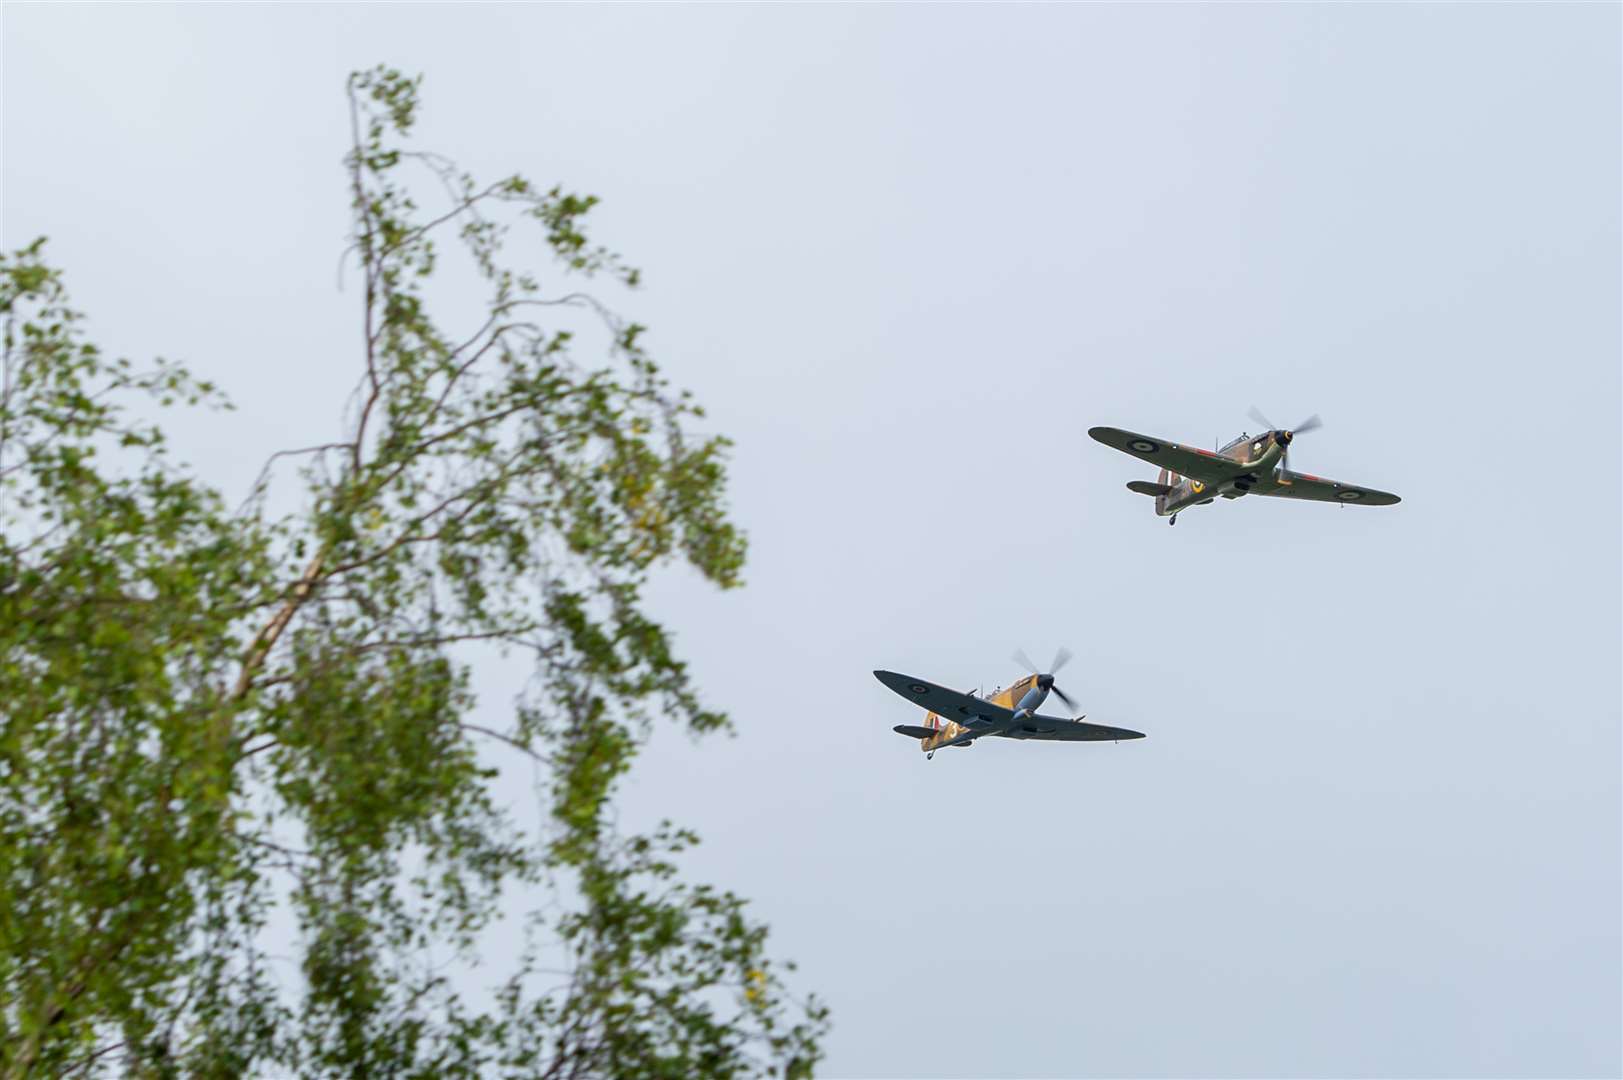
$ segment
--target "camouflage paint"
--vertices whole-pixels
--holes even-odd
[[[1196,451],[1202,454],[1245,465],[1254,472],[1219,487],[1173,473],[1163,467],[1159,482],[1171,488],[1167,494],[1156,497],[1155,505],[1157,516],[1171,516],[1190,506],[1208,504],[1220,495],[1233,498],[1246,493],[1252,485],[1271,477],[1275,483],[1289,484],[1284,472],[1272,475],[1283,454],[1285,442],[1280,439],[1281,432],[1268,432],[1257,436],[1241,435],[1216,452]]]
[[[972,729],[930,711],[923,726],[931,728],[936,734],[920,740],[921,751],[932,752],[967,733]],[[1009,686],[984,697],[989,703],[1001,706],[1012,711],[1017,709],[1022,698],[1037,685],[1038,675],[1033,674],[1022,678]]]
[[[1288,430],[1270,430],[1254,436],[1244,434],[1214,452],[1116,428],[1097,427],[1089,429],[1090,438],[1161,468],[1159,482],[1132,481],[1126,486],[1136,493],[1153,497],[1156,515],[1173,518],[1188,506],[1208,504],[1217,498],[1234,499],[1250,494],[1338,504],[1393,505],[1402,500],[1395,494],[1283,468],[1286,447],[1292,443],[1295,433]],[[1177,468],[1190,469],[1206,479],[1178,474]]]

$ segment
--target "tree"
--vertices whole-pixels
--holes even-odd
[[[584,219],[596,200],[510,177],[482,186],[441,156],[408,148],[421,81],[381,67],[350,79],[353,148],[346,159],[365,346],[341,438],[273,456],[248,502],[238,511],[167,456],[157,405],[223,403],[217,390],[170,363],[141,370],[88,344],[40,241],[0,260],[4,360],[0,426],[0,1073],[11,1077],[118,1071],[135,1075],[640,1076],[810,1075],[827,1022],[822,1005],[792,998],[739,897],[679,879],[673,857],[696,838],[669,823],[646,836],[612,827],[612,796],[659,716],[700,735],[729,725],[702,703],[665,629],[644,612],[641,592],[654,566],[681,558],[723,589],[738,585],[746,544],[724,511],[726,440],[689,433],[700,408],[666,383],[629,324],[588,292],[561,292],[501,261],[512,229],[537,228],[563,276],[637,284],[637,273],[586,238]],[[481,999],[429,958],[472,961],[503,893],[545,897],[524,916],[526,949]],[[532,687],[503,729],[473,724],[469,655],[493,647],[533,658]],[[508,820],[489,796],[497,751],[538,763],[548,815],[539,833]],[[448,233],[488,294],[479,324],[451,333],[431,297]],[[303,463],[300,510],[273,516],[264,493],[289,459]],[[574,360],[582,316],[609,342],[597,367]],[[266,937],[280,926],[296,928],[296,970],[272,957]],[[438,212],[420,211],[414,187],[427,177],[448,201]]]

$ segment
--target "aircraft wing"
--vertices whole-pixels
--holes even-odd
[[[1251,494],[1344,504],[1349,503],[1368,505],[1390,505],[1401,501],[1397,495],[1369,488],[1360,487],[1306,474],[1282,471],[1276,476],[1267,478],[1252,489]]]
[[[875,677],[889,689],[921,707],[966,726],[1001,725],[1011,720],[1014,714],[1011,710],[966,693],[952,690],[909,676],[883,670],[874,670]]]
[[[1109,427],[1093,427],[1087,433],[1097,442],[1178,474],[1208,484],[1219,484],[1251,471],[1246,465],[1220,456],[1213,452]]]
[[[997,733],[1001,737],[1042,741],[1109,741],[1138,739],[1146,737],[1143,733],[1131,730],[1061,718],[1045,716],[1039,714]]]

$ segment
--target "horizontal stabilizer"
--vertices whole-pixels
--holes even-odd
[[[897,725],[892,729],[898,733],[911,738],[924,739],[939,734],[936,729],[915,725]]]
[[[1136,480],[1127,483],[1126,487],[1133,492],[1149,496],[1160,496],[1168,494],[1172,490],[1170,486],[1147,481]]]

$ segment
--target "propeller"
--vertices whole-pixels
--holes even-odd
[[[1291,429],[1279,429],[1253,405],[1248,411],[1248,415],[1271,433],[1282,448],[1281,468],[1289,472],[1289,446],[1295,437],[1322,427],[1322,422],[1318,414],[1314,414]]]
[[[1046,673],[1040,672],[1037,667],[1021,649],[1017,648],[1012,655],[1012,659],[1030,672],[1038,676],[1037,684],[1040,689],[1051,691],[1074,712],[1078,707],[1055,683],[1055,673],[1063,667],[1074,656],[1070,650],[1062,646],[1057,652]]]

